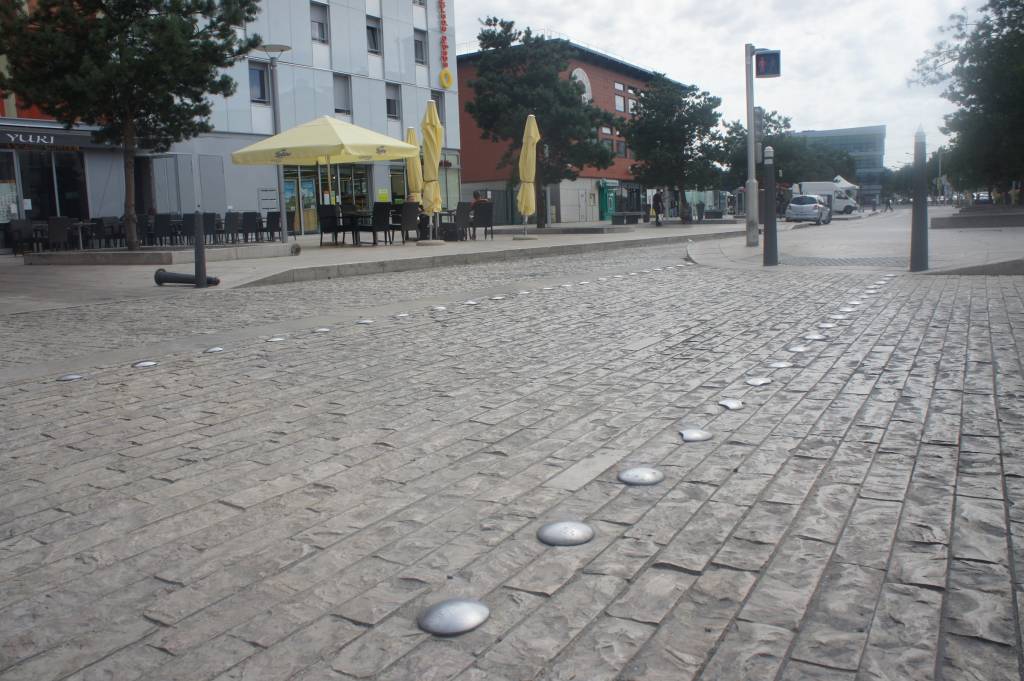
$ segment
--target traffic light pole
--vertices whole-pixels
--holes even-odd
[[[756,179],[755,158],[755,149],[753,75],[753,60],[755,49],[754,45],[747,43],[745,47],[745,67],[747,118],[747,132],[748,136],[747,151],[748,176],[745,187],[746,221],[746,246],[755,248],[758,244],[758,183]]]

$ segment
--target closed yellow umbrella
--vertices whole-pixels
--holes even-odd
[[[421,161],[418,154],[417,155],[406,159],[407,181],[407,188],[408,200],[415,203],[422,203],[421,193],[423,189],[423,171]],[[406,137],[406,143],[415,146],[419,148],[416,131],[414,127],[408,127]]]
[[[438,115],[435,102],[431,99],[427,104],[427,108],[421,125],[423,138],[423,203],[425,212],[432,214],[440,211],[442,207],[440,188],[438,177],[443,136],[444,130]]]
[[[517,207],[524,220],[524,235],[527,217],[536,212],[536,191],[535,187],[536,169],[536,146],[541,137],[534,114],[530,114],[527,119],[525,127],[518,165],[519,175],[521,183],[517,195]]]

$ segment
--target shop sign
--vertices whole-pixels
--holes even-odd
[[[5,128],[0,126],[0,148],[24,150],[78,151],[82,148],[112,148],[106,144],[99,144],[92,141],[90,133],[47,129]]]
[[[438,0],[438,4],[440,24],[440,44],[441,70],[439,74],[439,83],[444,89],[448,89],[452,86],[453,78],[452,74],[449,68],[449,46],[447,32],[448,27],[447,16],[447,5],[446,0]]]

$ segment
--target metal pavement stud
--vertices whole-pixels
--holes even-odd
[[[275,337],[268,338],[265,342],[272,343],[281,342],[287,339],[284,338],[286,337],[280,336],[273,336]]]
[[[214,354],[223,352],[224,348],[220,346],[215,346],[205,349],[203,354]]]
[[[713,437],[712,433],[703,429],[695,428],[685,428],[678,431],[684,442],[701,442],[709,440]]]
[[[726,409],[731,411],[740,409],[743,407],[743,403],[741,400],[734,398],[724,398],[717,403]]]
[[[813,332],[806,334],[802,337],[803,340],[812,341],[822,341],[827,340],[828,337],[822,334]]]
[[[320,327],[313,330],[313,333],[321,334],[323,333],[327,333],[331,332],[331,328],[327,327]]]
[[[756,387],[766,385],[771,383],[774,381],[769,377],[751,377],[746,380],[746,384]]]
[[[774,369],[781,369],[794,367],[792,363],[787,361],[783,361],[775,361],[771,362],[768,366]]]
[[[795,353],[801,353],[806,352],[811,349],[809,346],[801,345],[794,345],[787,348],[787,351]]]
[[[835,323],[828,322],[822,322],[817,324],[817,327],[821,329],[830,329],[838,327]]]
[[[454,598],[437,603],[426,610],[417,618],[417,624],[423,631],[439,636],[455,636],[472,630],[480,626],[489,618],[490,610],[486,605],[476,599]]]
[[[664,480],[664,474],[659,470],[649,467],[635,467],[620,471],[617,477],[619,481],[627,485],[636,486],[646,486],[656,484]]]
[[[574,546],[589,542],[594,536],[594,529],[585,523],[574,521],[560,521],[545,524],[537,530],[537,539],[545,544],[553,546]]]
[[[56,379],[59,382],[70,382],[84,379],[84,376],[80,374],[70,373],[61,376]]]
[[[131,365],[134,368],[149,368],[153,367],[158,366],[158,362],[149,360],[142,360],[144,361],[139,361]]]
[[[374,323],[374,320],[370,319],[361,319],[356,321],[356,324],[361,325],[368,325]]]

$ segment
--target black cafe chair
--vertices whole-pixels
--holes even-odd
[[[344,243],[344,232],[342,231],[340,210],[337,205],[322,205],[318,207],[318,220],[320,232],[320,244],[322,247],[325,233],[332,235],[332,242],[337,245],[339,232],[342,232],[342,243]]]
[[[373,233],[373,246],[378,245],[378,232],[384,232],[386,240],[388,231],[390,228],[390,216],[393,205],[389,202],[374,202],[370,224],[359,224],[355,227],[356,231],[355,233],[367,231]]]
[[[270,211],[267,213],[266,228],[266,233],[271,241],[279,239],[276,235],[281,233],[282,226],[281,223],[281,216],[279,211]],[[286,217],[288,226],[294,224],[295,216],[295,211],[287,211]],[[286,230],[285,235],[289,234]],[[288,229],[286,225],[285,229]]]
[[[254,211],[246,211],[241,214],[241,219],[240,232],[245,242],[249,241],[251,234],[254,241],[262,241],[262,222],[260,214]]]
[[[470,202],[459,202],[457,205],[453,222],[441,222],[441,238],[446,241],[460,241],[466,239],[470,225]]]
[[[472,239],[476,240],[476,230],[479,228],[483,229],[485,240],[489,229],[492,241],[494,237],[493,224],[493,214],[494,204],[488,201],[477,204],[472,213],[472,219],[471,223],[472,233]]]
[[[391,243],[394,244],[394,232],[397,231],[401,234],[403,246],[409,238],[409,233],[416,233],[419,215],[419,205],[415,202],[407,201],[400,207],[400,218],[399,223],[391,225]]]
[[[46,248],[49,250],[69,250],[71,228],[73,220],[69,217],[59,216],[53,216],[48,218],[47,222],[46,239]]]
[[[230,211],[224,215],[224,237],[227,242],[232,243],[238,243],[241,229],[242,214],[238,212]]]

